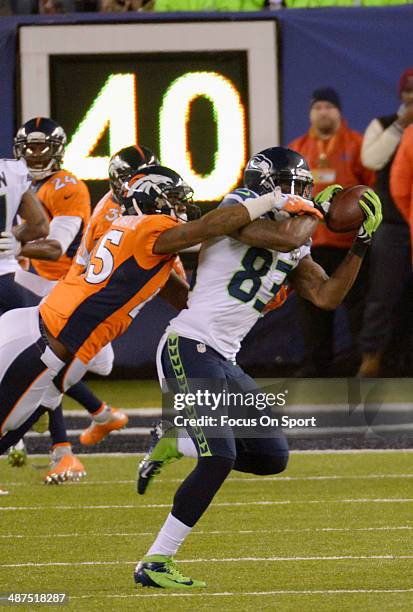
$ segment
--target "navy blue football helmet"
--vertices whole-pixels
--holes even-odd
[[[289,148],[279,147],[271,147],[260,152],[255,155],[249,160],[244,173],[244,180],[245,186],[260,195],[273,191],[275,187],[280,186],[283,193],[287,194],[289,193],[310,199],[312,194],[313,177],[307,162],[303,156]]]

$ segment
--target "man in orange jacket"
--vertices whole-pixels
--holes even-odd
[[[391,169],[390,182],[390,186],[391,194],[399,210],[410,227],[410,231],[411,243],[413,238],[413,137],[413,124],[405,129],[403,136]]]
[[[374,173],[363,166],[360,157],[362,138],[361,134],[349,128],[341,113],[341,101],[336,91],[329,87],[314,90],[310,104],[310,128],[307,133],[291,142],[288,146],[305,157],[311,169],[314,179],[313,197],[327,186],[336,183],[346,187],[358,184],[372,185],[374,181]],[[334,340],[334,312],[323,311],[302,298],[298,298],[299,314],[304,336],[305,350],[304,362],[299,372],[300,376],[326,376],[332,363]],[[313,236],[312,257],[318,263],[331,275],[344,258],[355,236],[354,232],[342,233],[333,233],[320,223]],[[358,335],[362,319],[362,310],[364,305],[363,290],[367,268],[365,262],[362,271],[344,303],[347,310],[353,341]]]

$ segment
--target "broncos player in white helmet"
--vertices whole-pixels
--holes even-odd
[[[254,382],[236,363],[235,359],[243,339],[262,314],[265,307],[287,280],[299,294],[325,309],[336,309],[350,288],[356,277],[369,240],[381,221],[381,204],[373,191],[360,204],[367,214],[361,232],[345,260],[330,279],[311,257],[309,239],[319,220],[326,213],[331,195],[341,187],[328,188],[318,196],[315,207],[306,199],[311,197],[312,176],[305,159],[293,150],[273,146],[250,158],[245,171],[245,189],[237,189],[226,196],[220,206],[229,207],[248,200],[252,205],[264,196],[282,190],[286,204],[282,210],[300,215],[280,221],[270,212],[232,234],[207,241],[201,248],[196,276],[187,305],[170,323],[159,345],[157,359],[159,379],[166,382],[170,391],[207,397],[207,392],[261,393]],[[156,539],[135,570],[135,582],[143,586],[163,588],[190,588],[206,586],[203,581],[194,580],[181,574],[172,560],[178,549],[211,502],[214,496],[232,469],[260,475],[277,474],[286,468],[288,460],[288,444],[280,430],[257,426],[251,430],[236,431],[226,423],[216,428],[201,418],[227,413],[222,405],[214,414],[210,406],[197,400],[194,405],[185,406],[185,416],[199,419],[193,428],[188,421],[185,436],[172,426],[164,436],[158,427],[153,432],[153,445],[139,467],[138,492],[144,494],[149,483],[165,464],[184,455],[197,459],[196,467],[182,483],[175,494],[172,509]],[[243,408],[231,406],[227,414],[235,417]]]

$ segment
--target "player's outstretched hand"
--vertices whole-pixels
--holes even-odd
[[[332,200],[337,193],[343,190],[342,186],[338,184],[334,184],[329,186],[324,189],[316,196],[314,200],[316,209],[317,208],[322,214],[324,218],[329,210]]]
[[[0,232],[0,257],[4,257],[15,256],[19,255],[21,248],[21,243],[15,237],[12,232]]]
[[[312,201],[308,200],[297,195],[282,194],[278,200],[276,207],[277,211],[281,210],[294,215],[300,215],[309,214],[317,217],[321,219],[324,218],[320,211],[316,209]]]
[[[365,231],[366,234],[371,238],[382,222],[382,207],[380,199],[373,189],[368,189],[360,199],[358,203],[364,212],[366,217],[360,229]]]

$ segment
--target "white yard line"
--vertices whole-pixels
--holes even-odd
[[[413,453],[413,448],[396,448],[374,449],[317,449],[295,450],[290,450],[290,454],[295,455],[307,454],[312,455],[334,455],[359,454],[406,453]],[[123,452],[107,452],[85,453],[77,452],[77,456],[95,458],[119,457],[124,458],[133,457],[137,458],[142,457],[145,453]],[[31,458],[45,458],[50,459],[50,454],[33,454],[28,456]],[[6,463],[8,458],[4,457],[0,457],[0,464],[2,460]]]
[[[133,435],[142,436],[146,436],[150,434],[150,427],[130,427],[115,431],[111,432],[110,436],[135,436]],[[25,434],[25,438],[29,438],[34,439],[42,438],[49,435],[48,431],[44,433],[39,433],[34,431],[30,431]],[[85,429],[68,429],[66,433],[70,437],[75,437],[79,436]]]
[[[352,555],[310,556],[274,557],[241,557],[219,558],[182,559],[179,563],[212,563],[257,562],[296,562],[319,561],[330,561],[387,560],[391,561],[396,560],[409,560],[413,559],[413,555]],[[60,566],[65,567],[69,566],[75,569],[80,566],[122,565],[136,565],[137,559],[130,561],[99,561],[51,562],[39,563],[33,562],[10,564],[0,564],[0,568],[35,567],[55,567]]]
[[[249,535],[278,533],[276,534],[289,533],[341,532],[346,532],[351,533],[355,532],[396,531],[408,531],[413,530],[413,526],[383,526],[379,527],[343,528],[328,527],[320,528],[286,528],[259,530],[219,530],[197,531],[191,532],[191,537],[196,536],[225,535]],[[127,537],[150,536],[156,535],[157,531],[151,532],[111,532],[105,533],[88,531],[83,533],[78,532],[63,534],[59,533],[51,534],[0,534],[0,539],[45,539],[68,538],[115,537]]]
[[[379,404],[377,402],[367,403],[365,405],[360,402],[356,407],[352,407],[350,412],[350,403],[334,404],[292,404],[286,407],[286,412],[302,413],[306,413],[322,411],[327,413],[347,411],[351,416],[357,412],[361,412],[364,408],[375,407]],[[117,407],[129,416],[158,417],[162,417],[162,408],[153,406],[145,408],[139,407],[125,408]],[[412,404],[407,402],[386,402],[378,408],[380,413],[405,412],[412,413]],[[85,409],[64,409],[64,415],[68,417],[88,417],[89,415]],[[282,412],[278,411],[279,415]],[[165,418],[168,416],[165,413]]]
[[[336,475],[314,476],[284,476],[234,477],[227,477],[226,484],[233,482],[247,482],[256,481],[262,483],[278,481],[284,482],[297,481],[308,481],[353,480],[378,479],[396,479],[413,478],[413,473],[377,474],[355,475]],[[74,486],[113,485],[126,484],[128,485],[136,483],[136,480],[101,480],[93,481],[85,480],[85,481],[65,483],[65,486]],[[181,483],[184,478],[164,479],[160,478],[155,480],[158,483]],[[22,486],[27,487],[27,483],[23,482],[3,482],[2,484],[7,487],[14,486]]]
[[[327,427],[316,426],[318,427],[299,427],[292,429],[282,428],[285,434],[290,438],[310,437],[314,438],[327,436],[356,434],[361,435],[371,433],[376,434],[398,432],[409,432],[413,431],[413,424],[409,423],[402,423],[398,424],[382,424],[375,425],[372,429],[368,428],[366,424],[351,426]],[[127,427],[121,430],[111,432],[111,436],[115,435],[132,436],[149,436],[151,429],[150,427]],[[30,431],[24,436],[33,439],[37,439],[48,435],[48,432],[40,433],[34,431]],[[83,429],[68,429],[66,434],[70,437],[78,437],[83,431]]]
[[[260,506],[289,505],[327,504],[378,503],[413,503],[413,498],[357,498],[351,499],[295,500],[268,500],[245,502],[220,502],[212,503],[211,508],[218,507]],[[4,506],[0,507],[0,512],[5,511],[19,511],[70,510],[88,510],[111,509],[135,509],[133,510],[160,508],[170,508],[171,504],[140,504],[137,502],[136,504],[102,505],[52,505],[30,506]]]
[[[211,597],[255,597],[293,595],[332,595],[355,594],[379,594],[412,593],[413,589],[347,589],[313,590],[286,590],[243,592],[206,592],[202,589],[198,592],[183,592],[179,593],[175,592],[161,593],[158,592],[145,594],[136,593],[124,594],[110,594],[92,595],[70,596],[69,601],[73,599],[126,599],[130,598],[183,597],[200,597],[204,598]]]

